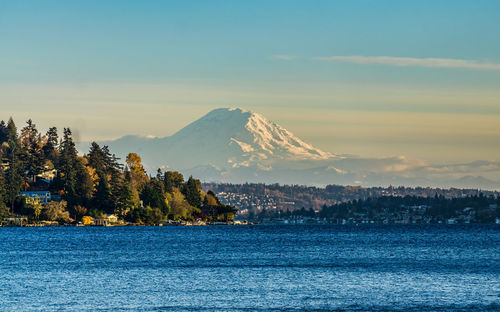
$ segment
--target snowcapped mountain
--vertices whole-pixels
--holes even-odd
[[[125,136],[117,140],[99,143],[109,146],[112,152],[124,159],[128,153],[134,152],[140,155],[147,170],[152,173],[158,168],[181,171],[186,176],[193,175],[205,182],[228,182],[235,183],[254,182],[317,185],[335,184],[390,185],[400,185],[415,186],[420,185],[440,187],[445,186],[480,187],[491,189],[500,187],[496,177],[500,172],[500,162],[485,161],[454,165],[433,165],[409,160],[402,156],[381,158],[362,158],[353,156],[335,155],[321,150],[303,141],[289,131],[259,114],[236,108],[223,108],[214,110],[183,128],[172,136],[160,138],[136,136]],[[88,150],[88,143],[79,145],[80,152]],[[493,178],[485,179],[481,175],[490,174]]]
[[[213,110],[201,118],[188,125],[170,137],[158,138],[127,136],[117,140],[104,143],[110,145],[111,149],[121,156],[131,151],[137,152],[143,156],[145,165],[149,167],[167,167],[182,170],[204,167],[213,167],[223,171],[233,168],[247,167],[254,167],[264,170],[271,170],[274,164],[291,161],[313,161],[328,160],[336,156],[318,149],[303,141],[284,128],[259,114],[237,108],[222,108]]]
[[[172,155],[166,160],[177,167],[184,169],[202,165],[211,165],[224,168],[248,167],[254,165],[270,167],[275,161],[292,160],[317,160],[331,158],[333,155],[320,150],[302,141],[287,130],[259,114],[239,109],[224,108],[211,111],[205,116],[182,129],[167,140],[170,148],[183,151],[184,156],[179,158]],[[184,157],[187,151],[188,157]]]

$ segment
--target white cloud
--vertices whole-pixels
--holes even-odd
[[[273,55],[272,57],[273,59],[284,60],[288,61],[293,60],[297,57],[296,56],[290,55]]]
[[[349,63],[362,64],[373,64],[394,66],[403,67],[420,67],[443,68],[457,68],[477,70],[500,70],[500,63],[480,62],[473,60],[452,59],[442,58],[422,58],[402,57],[380,56],[330,56],[328,57],[317,57],[313,60],[324,61],[328,61]]]

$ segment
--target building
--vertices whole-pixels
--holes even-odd
[[[116,215],[112,214],[107,214],[106,217],[109,223],[117,223],[118,221],[118,217]]]
[[[7,225],[21,226],[23,225],[23,221],[26,222],[27,220],[27,218],[25,217],[8,217],[3,219]]]
[[[57,174],[57,170],[52,168],[50,168],[47,166],[46,165],[43,171],[43,172],[37,175],[37,178],[45,179],[46,180],[51,181],[55,178]]]
[[[51,193],[48,191],[24,191],[19,194],[22,196],[24,196],[29,197],[33,199],[38,199],[39,201],[42,205],[46,205],[50,200],[51,202]]]
[[[94,218],[93,220],[93,224],[99,226],[108,226],[109,224],[109,222],[107,218]]]
[[[118,222],[118,218],[116,215],[112,214],[107,214],[100,218],[94,218],[93,220],[93,224],[99,226],[107,226]]]

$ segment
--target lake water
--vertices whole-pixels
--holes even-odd
[[[395,226],[258,225],[254,226],[169,227],[0,228],[0,310],[5,311],[321,311],[500,311],[500,225],[483,226],[475,225]]]

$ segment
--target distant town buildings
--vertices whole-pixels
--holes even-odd
[[[369,188],[346,186],[330,185],[324,188],[300,186],[253,184],[218,184],[213,183],[204,185],[205,189],[214,191],[222,203],[236,207],[238,211],[237,216],[241,219],[258,220],[262,222],[308,223],[322,222],[344,224],[351,223],[398,223],[402,224],[425,223],[465,224],[470,223],[495,222],[495,215],[499,210],[498,202],[500,197],[500,192],[468,189],[449,189],[398,187],[377,187]],[[361,204],[355,202],[386,198],[379,207]],[[345,203],[345,211],[329,212],[323,208],[329,208]],[[465,206],[453,207],[460,202],[465,203],[470,202],[474,207]],[[445,207],[451,205],[449,209]]]
[[[276,210],[282,207],[292,206],[296,203],[292,202],[281,202],[277,199],[269,195],[265,195],[261,196],[256,194],[241,194],[229,192],[220,192],[215,194],[223,204],[228,205],[239,208],[238,214],[245,215],[251,212],[260,212],[264,210]]]

